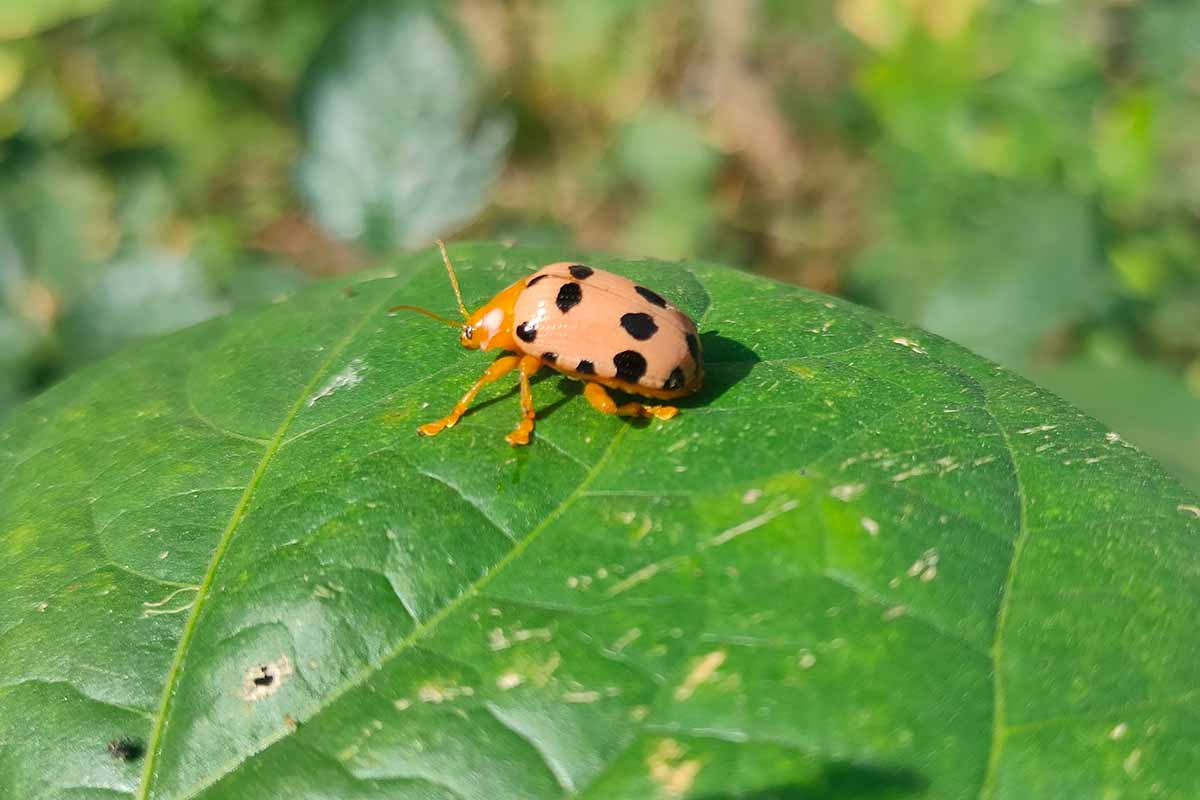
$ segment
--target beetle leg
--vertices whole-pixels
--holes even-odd
[[[593,408],[602,413],[633,417],[637,416],[646,417],[653,417],[665,420],[674,417],[678,411],[677,407],[646,405],[636,402],[629,402],[618,406],[608,393],[603,385],[593,382],[586,382],[584,389],[584,395]]]
[[[543,366],[540,359],[534,356],[522,356],[520,360],[519,368],[521,403],[523,415],[521,420],[513,431],[505,437],[511,445],[523,445],[528,444],[529,434],[533,431],[536,412],[533,403],[529,379]]]
[[[422,425],[418,429],[419,435],[434,436],[447,427],[453,427],[467,410],[469,406],[483,386],[502,377],[517,367],[521,359],[517,356],[504,356],[495,360],[463,396],[453,409],[450,414],[439,420]]]

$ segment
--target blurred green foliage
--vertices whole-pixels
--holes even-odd
[[[1140,441],[1194,485],[1200,485],[1200,18],[1200,2],[1104,0],[839,0],[820,4],[781,0],[579,0],[339,2],[324,0],[29,0],[0,7],[0,410],[82,363],[131,340],[285,294],[308,277],[352,270],[390,252],[456,233],[672,257],[708,257],[866,302],[955,339],[1049,385]]]

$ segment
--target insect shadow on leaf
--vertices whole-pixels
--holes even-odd
[[[826,764],[815,778],[805,782],[786,784],[743,792],[710,794],[701,796],[698,800],[841,800],[848,797],[857,800],[901,800],[919,796],[928,788],[928,781],[917,772],[908,768],[867,765],[834,760]]]
[[[708,405],[745,377],[761,359],[755,352],[741,343],[714,330],[699,333],[705,374],[703,386],[697,394],[679,400],[678,405],[682,408],[702,407]]]
[[[143,755],[145,750],[144,745],[138,740],[128,737],[122,737],[111,740],[107,743],[107,749],[110,755],[114,758],[121,761],[132,761],[140,759]]]
[[[473,415],[495,405],[510,402],[514,398],[519,397],[520,391],[519,384],[514,384],[495,396],[472,405],[470,409],[463,415],[462,419],[467,420]],[[570,398],[581,392],[581,384],[564,378],[559,384],[568,388],[569,394],[538,411],[538,419],[545,419],[551,412],[565,404]],[[553,377],[550,373],[544,372],[534,376],[530,380],[530,385],[535,386]]]

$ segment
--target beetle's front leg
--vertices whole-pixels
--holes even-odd
[[[520,380],[521,402],[523,417],[516,427],[505,439],[512,445],[526,445],[529,441],[529,435],[533,430],[536,413],[533,403],[530,385],[530,379],[542,366],[542,362],[538,357],[526,355],[520,358],[519,369]]]
[[[476,381],[455,406],[449,415],[437,421],[421,425],[418,429],[419,435],[434,436],[446,428],[453,427],[467,410],[482,387],[502,377],[516,368],[521,361],[521,356],[502,356],[492,363],[480,378]]]

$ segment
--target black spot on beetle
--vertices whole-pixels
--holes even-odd
[[[682,388],[685,382],[685,376],[681,368],[677,367],[671,371],[670,375],[663,385],[663,389],[668,390],[676,390]]]
[[[541,354],[541,359],[547,362],[552,364],[556,363],[558,357],[557,353],[551,352],[546,352]]]
[[[614,355],[613,362],[617,371],[617,379],[631,383],[636,383],[644,375],[647,368],[647,362],[643,355],[633,350],[627,350]]]
[[[663,308],[667,306],[666,300],[655,292],[642,286],[635,286],[635,291],[650,303]]]
[[[645,341],[651,338],[657,332],[658,327],[650,315],[642,312],[633,312],[622,315],[620,322],[622,328],[636,340]]]
[[[579,264],[575,264],[568,267],[571,276],[578,280],[585,280],[594,274],[594,270],[586,265]]]
[[[686,342],[688,350],[693,360],[698,363],[700,354],[699,343],[696,336],[692,333],[686,333]]]
[[[541,274],[529,280],[526,285],[527,288],[532,286],[542,280],[549,276],[546,274]]]
[[[582,291],[580,285],[575,283],[565,283],[560,288],[556,298],[556,305],[562,313],[566,313],[582,301]]]
[[[530,325],[527,320],[516,327],[516,335],[523,341],[527,343],[531,343],[536,339],[537,333],[537,327]]]
[[[124,737],[122,738],[110,740],[107,744],[107,749],[111,756],[116,759],[122,761],[131,761],[140,759],[144,753],[144,747],[141,742],[131,738]]]
[[[595,369],[593,363],[589,360],[580,360],[576,367],[575,371],[581,374],[595,374]]]

